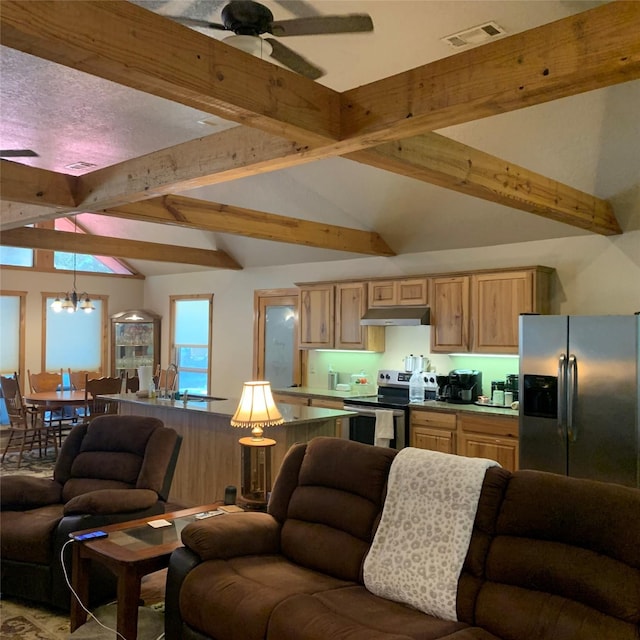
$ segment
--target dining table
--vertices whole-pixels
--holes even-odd
[[[29,392],[24,394],[24,401],[29,404],[47,408],[57,408],[67,406],[81,406],[85,404],[85,390],[59,390],[57,391]]]

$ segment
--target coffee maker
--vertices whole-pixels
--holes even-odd
[[[444,400],[448,402],[455,403],[469,404],[477,401],[478,396],[482,394],[482,374],[479,370],[461,369],[455,369],[450,372],[448,378],[448,383],[444,389]]]

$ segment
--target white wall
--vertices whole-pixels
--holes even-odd
[[[367,258],[345,261],[245,270],[237,272],[217,271],[147,278],[144,291],[144,306],[163,315],[162,362],[166,363],[168,339],[169,294],[214,293],[213,358],[212,392],[237,398],[243,380],[251,379],[252,370],[253,290],[290,287],[297,282],[425,273],[517,266],[542,265],[557,269],[553,295],[554,313],[595,315],[600,314],[629,314],[640,310],[640,231],[634,230],[611,238],[592,235],[568,239],[532,242],[474,249],[436,252],[391,258]],[[385,354],[385,359],[394,362],[406,354]],[[319,372],[320,380],[325,372]]]
[[[168,342],[169,294],[214,293],[212,392],[236,398],[243,381],[252,378],[253,294],[256,289],[288,288],[297,282],[359,278],[518,266],[543,265],[555,268],[557,273],[553,293],[553,309],[556,314],[629,314],[640,310],[640,202],[630,220],[624,222],[631,230],[620,236],[606,237],[592,235],[558,240],[540,241],[474,249],[423,253],[390,258],[370,258],[237,271],[204,271],[181,275],[148,277],[146,281],[98,276],[78,276],[78,286],[92,294],[108,295],[109,315],[126,309],[143,308],[157,312],[163,317],[161,363],[167,364]],[[71,275],[3,269],[0,273],[1,289],[27,291],[26,338],[26,367],[38,371],[41,366],[41,292],[65,291],[73,284]],[[400,368],[400,362],[409,346],[404,340],[390,339],[387,353],[365,364],[371,374],[379,367]],[[318,371],[320,384],[324,384],[326,371]],[[437,366],[446,367],[448,362],[440,363],[437,355],[434,359]],[[73,336],[69,336],[69,348],[74,348]]]
[[[73,287],[73,276],[69,273],[62,274],[37,272],[15,269],[0,269],[0,286],[1,290],[26,291],[25,336],[26,351],[25,368],[34,371],[41,371],[42,343],[42,292],[50,293],[63,293]],[[144,280],[118,277],[96,276],[81,274],[77,276],[78,291],[86,291],[91,295],[99,295],[108,296],[107,307],[109,316],[120,311],[142,307],[144,295]],[[74,342],[74,338],[71,334],[68,338],[70,349],[79,348]],[[107,366],[111,365],[109,360]]]

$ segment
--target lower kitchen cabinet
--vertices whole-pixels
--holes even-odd
[[[480,457],[495,460],[504,468],[510,471],[518,470],[519,451],[518,446],[518,418],[504,415],[477,414],[464,411],[436,411],[411,408],[411,446],[419,448],[472,457]]]
[[[457,418],[455,413],[415,410],[411,409],[410,418],[410,430],[411,446],[418,448],[454,454],[456,453],[456,436]]]
[[[458,454],[472,457],[482,457],[496,460],[501,466],[510,471],[517,471],[519,458],[518,439],[518,418],[509,416],[480,414],[461,412],[459,416],[459,425],[460,433]]]
[[[342,410],[344,406],[344,400],[340,399],[335,400],[322,398],[310,398],[310,406],[315,407],[334,409]],[[335,436],[338,437],[349,438],[349,420],[346,418],[338,418],[335,422]]]
[[[498,438],[490,436],[484,436],[476,434],[467,434],[463,433],[460,437],[459,444],[459,455],[474,457],[486,458],[497,461],[502,467],[510,471],[517,471],[519,454],[518,447],[518,440],[514,438]]]

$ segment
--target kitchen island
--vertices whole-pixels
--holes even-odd
[[[238,406],[238,399],[215,399],[192,397],[186,403],[181,400],[140,398],[132,393],[105,396],[119,402],[119,414],[158,417],[166,426],[174,428],[183,439],[169,500],[185,507],[214,502],[223,498],[226,485],[240,487],[240,438],[249,435],[247,430],[231,427],[230,420]],[[305,442],[316,436],[340,436],[337,420],[354,414],[349,411],[279,403],[277,403],[285,421],[282,425],[267,428],[264,435],[277,441],[272,450],[272,466],[274,478],[289,447],[296,442]]]

